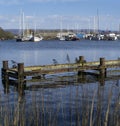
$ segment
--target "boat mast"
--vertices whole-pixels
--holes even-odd
[[[99,35],[99,12],[97,8],[97,32]]]
[[[96,32],[96,17],[94,15],[94,35]]]
[[[36,35],[37,31],[36,20],[34,23],[34,37]]]
[[[119,35],[120,33],[120,23],[119,25]]]
[[[22,24],[22,36],[24,36],[24,32],[25,28],[24,23],[24,12],[22,12],[22,22],[21,20]]]
[[[62,31],[63,33],[62,26],[63,28],[62,21],[62,15],[60,18],[60,37],[62,37]]]
[[[23,35],[23,23],[22,14],[22,10],[20,10],[19,21],[19,37],[21,38]]]

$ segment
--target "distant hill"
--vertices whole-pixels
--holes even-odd
[[[14,37],[13,33],[10,32],[6,30],[3,30],[0,26],[0,40],[13,39]]]
[[[5,29],[5,31],[7,31],[13,34],[14,35],[18,35],[19,31],[19,29]]]

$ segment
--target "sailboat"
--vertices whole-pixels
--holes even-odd
[[[59,40],[61,41],[65,41],[65,37],[62,30],[62,16],[61,18],[60,29],[60,33]]]
[[[37,37],[35,36],[31,38],[30,41],[37,42],[38,42],[44,39],[41,37]]]
[[[42,36],[37,36],[33,35],[29,41],[38,42],[44,39],[43,38]]]
[[[35,28],[32,36],[30,40],[28,41],[38,42],[44,39],[43,38],[41,35],[36,35],[36,26],[35,24]]]
[[[24,21],[25,23],[24,12],[21,12],[20,15],[19,29],[19,35],[17,39],[15,40],[18,42],[29,41],[31,39],[32,35],[29,33],[28,35],[28,27],[26,30],[26,34],[25,31],[25,25]]]
[[[23,25],[24,19],[24,13],[22,12],[20,12],[19,23],[19,34],[17,38],[16,37],[16,41],[19,41],[17,42],[22,41],[23,41],[22,38],[24,34],[23,30],[24,24]]]

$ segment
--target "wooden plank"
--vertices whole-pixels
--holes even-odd
[[[8,72],[8,76],[12,78],[18,79],[18,75],[16,73]]]
[[[109,61],[105,61],[105,66],[100,66],[100,62],[98,61],[91,62],[79,63],[71,63],[65,64],[49,65],[34,66],[30,66],[24,67],[24,76],[30,76],[38,74],[40,75],[41,74],[52,74],[64,72],[73,72],[71,71],[75,72],[85,70],[94,70],[94,69],[98,70],[102,68],[113,68],[120,67],[120,60],[107,60]],[[9,69],[6,71],[2,70],[2,74],[6,74],[7,71],[9,73],[9,76],[17,78],[18,73],[17,70],[18,72],[17,68],[12,68],[10,69]]]
[[[71,71],[75,72],[79,70],[76,68],[62,68],[60,69],[53,69],[49,70],[51,69],[47,70],[39,70],[27,72],[24,72],[24,75],[27,76],[38,74],[42,74],[40,75],[45,74],[53,74],[58,73],[69,72],[73,72]]]
[[[88,67],[93,66],[99,66],[100,64],[100,62],[98,61],[94,61],[96,62],[87,62],[83,64],[81,63],[72,63],[68,64],[70,63],[67,64],[63,64],[49,65],[33,66],[30,66],[24,67],[24,71],[28,71],[41,70],[57,69],[66,68],[74,68],[82,66],[90,66]],[[118,60],[107,60],[109,61],[105,61],[105,65],[114,65],[112,66],[116,65],[120,65],[120,61]],[[15,68],[13,68],[9,70],[17,71],[17,69]]]

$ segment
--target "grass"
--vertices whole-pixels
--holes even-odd
[[[67,85],[66,87],[62,88],[61,87],[57,88],[41,88],[37,91],[32,90],[30,91],[25,91],[25,95],[21,96],[15,92],[11,94],[4,94],[0,93],[0,126],[119,126],[120,122],[120,100],[120,91],[119,87],[114,86],[113,87],[114,83],[113,81],[112,84],[102,86],[103,87],[101,87],[98,82],[94,87],[92,84],[84,84],[73,86],[75,85]]]

